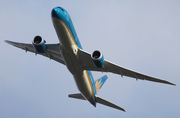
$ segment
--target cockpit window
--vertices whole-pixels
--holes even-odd
[[[60,7],[59,8],[64,12],[64,9]]]

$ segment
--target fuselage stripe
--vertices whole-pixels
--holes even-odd
[[[89,82],[91,89],[92,95],[90,100],[88,101],[93,102],[94,98],[94,93],[92,83],[91,81],[88,73],[87,70],[85,72]],[[73,41],[77,48],[79,48],[76,42],[75,41],[75,40],[71,32],[68,27],[61,19],[57,18],[59,21],[60,19],[61,24],[62,22],[63,24],[67,29],[70,34],[70,35],[73,40]]]

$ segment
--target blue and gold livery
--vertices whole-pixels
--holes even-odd
[[[53,9],[52,12],[52,18],[55,18],[59,20],[64,24],[65,24],[65,26],[69,32],[71,36],[71,40],[73,40],[74,44],[80,49],[82,49],[82,47],[79,40],[74,27],[70,17],[66,10],[64,8],[60,7],[57,7]],[[89,71],[84,70],[86,71],[85,73],[89,82],[91,90],[91,97],[90,99],[86,98],[95,106],[96,106],[96,101],[95,97],[96,93],[96,88],[94,83],[95,83],[91,72]],[[59,30],[57,30],[59,28],[55,28],[56,29],[56,32],[61,35],[62,34],[58,33],[63,31],[63,27],[61,31]],[[60,42],[64,42],[64,39],[61,39],[61,37],[58,38],[60,38]],[[57,23],[54,23],[54,26],[56,27],[57,25]],[[85,94],[84,96],[86,96]]]
[[[145,80],[167,84],[172,85],[176,85],[172,83],[165,80],[160,79],[143,74],[124,68],[104,59],[104,57],[100,51],[96,50],[91,54],[83,50],[79,40],[72,22],[70,17],[68,13],[64,8],[60,7],[56,7],[51,12],[53,24],[59,40],[59,44],[46,44],[46,41],[41,38],[41,36],[37,36],[33,39],[32,44],[28,44],[15,42],[11,41],[5,41],[5,42],[14,46],[22,49],[26,51],[32,52],[36,54],[42,55],[46,57],[56,61],[66,66],[73,76],[80,93],[76,94],[70,94],[69,97],[84,100],[88,100],[92,105],[96,107],[96,103],[99,103],[119,110],[124,111],[126,111],[124,109],[112,103],[97,96],[97,94],[104,84],[108,77],[106,75],[95,81],[94,80],[91,71],[105,72],[109,72],[117,74],[122,76],[132,77],[130,78]]]
[[[104,76],[95,81],[96,90],[97,94],[105,82],[108,78],[107,75]]]
[[[68,13],[64,8],[60,7],[57,7],[53,9],[52,12],[52,17],[57,18],[60,20],[61,20],[65,23],[72,35],[76,44],[78,47],[78,48],[82,49],[82,47],[79,40],[76,32],[70,17]]]

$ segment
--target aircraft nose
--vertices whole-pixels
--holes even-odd
[[[58,16],[64,12],[64,9],[60,7],[55,7],[52,11],[52,17],[60,18],[60,16]]]

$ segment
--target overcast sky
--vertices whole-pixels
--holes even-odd
[[[148,2],[143,1],[125,0],[98,0],[82,1],[60,0],[18,0],[14,1],[10,0],[1,0],[0,3],[0,90],[0,118],[7,118],[90,118],[94,117],[101,118],[117,117],[122,118],[180,118],[180,26],[180,0],[152,0]],[[68,94],[79,92],[72,76],[64,65],[39,55],[35,56],[35,54],[21,50],[5,43],[4,40],[9,40],[26,43],[31,43],[32,39],[37,35],[41,35],[45,39],[47,43],[58,43],[58,39],[51,20],[51,11],[55,6],[60,6],[66,9],[70,15],[83,49],[89,52],[92,52],[97,49],[101,51],[106,59],[119,65],[132,70],[155,77],[169,81],[178,85],[174,86],[145,81],[132,79],[133,78],[123,77],[109,73],[102,73],[93,72],[94,79],[98,79],[105,74],[109,77],[108,79],[98,94],[101,97],[118,105],[126,110],[125,113],[115,109],[98,104],[95,109],[89,102],[68,98]]]

